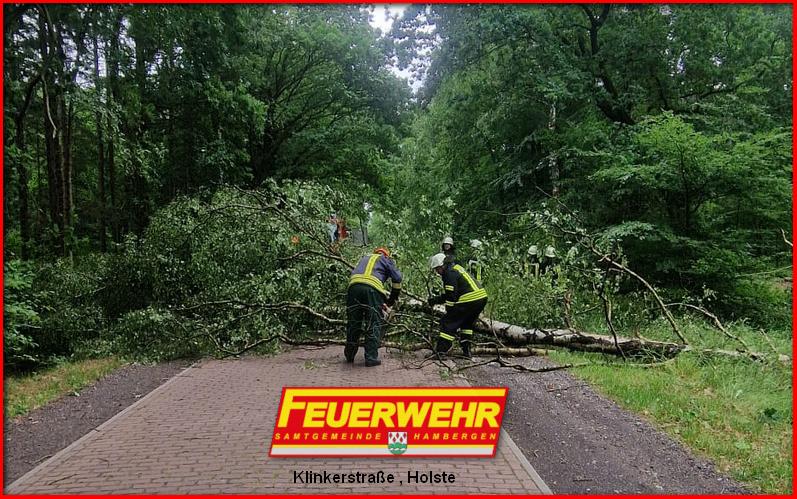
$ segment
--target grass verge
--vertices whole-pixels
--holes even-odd
[[[5,379],[5,416],[11,418],[23,415],[56,399],[66,394],[73,393],[93,383],[100,378],[124,364],[123,360],[113,357],[97,359],[91,359],[65,362],[55,367],[39,372],[22,376],[12,376]]]
[[[595,361],[596,365],[573,369],[572,374],[589,382],[598,390],[625,408],[640,414],[696,452],[713,460],[720,470],[764,493],[777,494],[792,494],[792,396],[791,367],[777,363],[767,364],[713,358],[709,359],[686,353],[664,365],[649,369],[627,366],[604,358],[598,355],[558,352],[551,357],[558,363]]]

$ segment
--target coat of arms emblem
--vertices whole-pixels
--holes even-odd
[[[407,440],[408,442],[407,432],[388,432],[388,443],[387,447],[390,452],[395,455],[400,455],[407,451]]]

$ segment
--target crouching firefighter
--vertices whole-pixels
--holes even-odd
[[[460,343],[464,357],[470,358],[474,324],[485,307],[487,302],[487,293],[480,283],[475,279],[460,265],[446,261],[443,252],[430,257],[430,268],[442,277],[445,294],[428,299],[430,305],[445,303],[446,314],[440,319],[440,330],[435,352],[438,356],[447,352],[451,347],[458,331]]]
[[[365,365],[369,367],[381,365],[378,354],[382,330],[387,309],[395,304],[400,294],[402,275],[391,258],[389,250],[383,247],[374,249],[373,254],[363,257],[354,268],[350,277],[347,293],[347,337],[344,355],[347,362],[352,363],[359,348],[359,340],[364,328],[367,329],[365,340]],[[389,296],[384,285],[388,278],[393,282]]]

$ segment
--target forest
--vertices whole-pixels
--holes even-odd
[[[437,285],[426,262],[448,235],[465,254],[471,239],[482,241],[489,301],[485,322],[480,332],[482,355],[512,369],[511,354],[545,353],[618,398],[635,376],[714,390],[723,402],[656,413],[655,401],[625,399],[630,407],[687,425],[709,419],[731,433],[721,449],[684,434],[689,444],[727,464],[735,476],[769,493],[791,491],[792,197],[792,10],[787,5],[410,5],[385,33],[368,23],[381,10],[358,5],[4,5],[4,10],[4,362],[6,373],[28,373],[70,359],[116,355],[141,361],[275,352],[287,344],[340,342],[344,337],[346,283],[352,264],[376,245],[389,246],[406,278],[404,304],[385,340],[393,348],[424,349],[435,329],[434,311],[422,304]],[[560,267],[557,279],[531,278],[523,270],[529,246],[555,247]],[[368,237],[368,245],[329,241],[325,222],[335,212]]]

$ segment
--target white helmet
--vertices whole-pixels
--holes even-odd
[[[480,249],[482,246],[482,242],[477,239],[472,239],[470,242],[470,246],[475,249]]]
[[[447,236],[443,239],[442,243],[443,245],[448,244],[452,246],[454,246],[454,242],[452,237],[451,236]]]
[[[545,257],[551,258],[555,258],[556,257],[555,248],[552,246],[547,246],[545,250]]]
[[[532,245],[528,248],[528,252],[527,252],[529,256],[533,256],[538,255],[538,248],[536,245]]]
[[[445,258],[445,254],[441,253],[438,253],[429,258],[429,266],[432,270],[436,268],[444,265]]]

